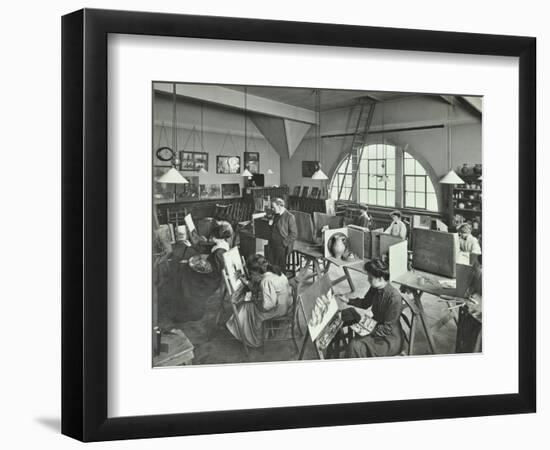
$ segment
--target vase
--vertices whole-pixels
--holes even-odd
[[[480,164],[475,164],[473,170],[476,175],[478,175],[478,176],[482,174],[482,165]]]
[[[460,169],[460,173],[463,175],[469,175],[471,173],[471,169],[468,165],[467,163],[464,163],[462,167]]]

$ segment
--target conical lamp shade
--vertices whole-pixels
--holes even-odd
[[[158,183],[173,184],[185,184],[189,183],[187,179],[182,176],[179,171],[178,172],[175,168],[171,168],[170,170],[160,177],[157,181]]]
[[[245,177],[252,177],[253,175],[246,167],[245,169],[242,173],[242,176]]]
[[[267,174],[271,175],[275,173],[270,169],[268,169],[267,172]]]
[[[205,169],[204,167],[201,167],[198,172],[200,173],[198,174],[206,174],[208,173]]]
[[[440,185],[441,184],[464,184],[464,181],[458,176],[454,170],[450,170],[446,175],[439,180]]]
[[[328,178],[326,174],[319,168],[316,172],[314,172],[311,178],[311,179],[316,180],[328,180]]]
[[[478,179],[480,181],[482,181],[482,175],[480,175]]]

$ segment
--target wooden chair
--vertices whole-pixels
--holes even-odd
[[[402,292],[402,297],[404,308],[400,316],[400,319],[403,330],[404,338],[403,348],[401,352],[401,356],[409,355],[413,354],[416,330],[416,324],[419,312],[413,301],[411,301],[406,297],[406,293]],[[404,311],[408,308],[410,310],[411,314],[410,320]]]

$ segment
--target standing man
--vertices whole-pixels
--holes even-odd
[[[278,266],[284,274],[286,268],[286,261],[288,254],[292,252],[294,242],[297,237],[297,227],[295,217],[286,209],[284,200],[280,198],[274,198],[271,203],[272,208],[275,214],[274,218],[270,222],[272,229],[272,236],[269,245],[269,259],[272,265]]]

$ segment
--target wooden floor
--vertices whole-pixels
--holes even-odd
[[[173,312],[178,310],[178,304],[165,304],[171,302],[179,302],[177,293],[167,293],[159,295],[159,325],[164,329],[178,328],[182,330],[188,337],[195,347],[193,364],[213,364],[297,360],[292,341],[279,341],[266,343],[265,350],[257,349],[251,349],[248,358],[244,353],[242,346],[227,330],[224,326],[214,327],[215,319],[219,309],[219,300],[215,297],[209,298],[206,305],[205,312],[198,320],[188,320]],[[425,294],[423,299],[426,315],[434,337],[437,354],[448,354],[454,352],[456,333],[456,325],[444,303],[437,301],[437,297]],[[425,355],[429,353],[426,339],[419,322],[413,351],[413,355]],[[354,271],[350,271],[356,289],[354,295],[363,297],[369,286],[366,276]],[[341,277],[343,273],[341,269],[333,265],[329,271],[329,275],[334,279]],[[349,293],[349,286],[345,281],[334,287],[336,292]],[[318,359],[311,345],[309,345],[303,359]],[[229,316],[229,307],[227,312],[224,323]]]

